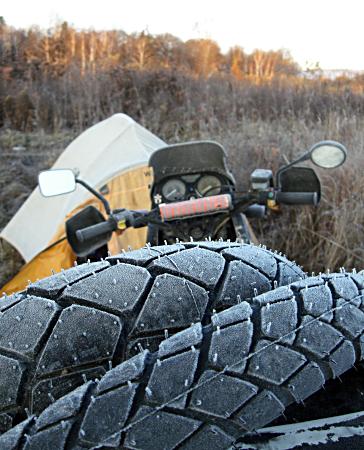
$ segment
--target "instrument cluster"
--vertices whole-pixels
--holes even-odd
[[[162,201],[167,203],[209,196],[218,195],[222,192],[223,186],[223,180],[215,174],[205,174],[196,174],[170,178],[165,181],[161,187]]]

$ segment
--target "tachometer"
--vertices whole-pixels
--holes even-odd
[[[201,196],[206,197],[204,196],[209,196],[216,195],[220,194],[222,185],[220,180],[215,176],[211,175],[206,175],[202,177],[201,178],[197,184],[197,190]]]
[[[170,179],[163,185],[162,189],[162,193],[164,198],[169,201],[176,201],[184,199],[186,192],[186,185],[181,180],[177,179]]]

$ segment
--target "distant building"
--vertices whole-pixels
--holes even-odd
[[[305,77],[303,78],[313,79],[321,77],[333,80],[334,79],[340,77],[353,78],[359,75],[364,75],[364,70],[360,70],[338,69],[327,69],[315,68],[313,69],[308,69],[300,73],[300,76]]]

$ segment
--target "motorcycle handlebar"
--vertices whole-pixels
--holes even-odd
[[[76,231],[76,236],[78,240],[82,243],[104,234],[107,234],[116,230],[116,223],[113,221],[105,221]]]
[[[319,202],[319,196],[317,192],[276,192],[276,202],[289,205],[314,205],[316,206]]]
[[[222,211],[227,211],[232,209],[232,199],[230,195],[218,195],[189,201],[166,204],[159,205],[159,213],[162,221],[174,220],[178,218],[185,218]],[[278,191],[275,195],[275,200],[279,203],[290,205],[317,205],[319,201],[319,197],[317,192],[282,192]],[[117,229],[117,221],[110,218],[108,221],[102,222],[76,231],[76,238],[82,243],[105,234],[111,233]],[[129,216],[129,224],[126,226],[135,226],[134,221]],[[148,221],[139,226],[147,225]],[[130,210],[128,215],[133,216]],[[122,216],[125,217],[125,209]]]

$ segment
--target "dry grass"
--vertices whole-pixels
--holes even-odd
[[[255,221],[254,225],[261,242],[272,248],[282,251],[302,265],[309,272],[314,271],[337,270],[341,267],[350,268],[364,268],[364,246],[363,239],[364,217],[364,180],[363,176],[364,160],[363,148],[364,138],[364,120],[335,118],[333,114],[330,121],[308,127],[298,121],[294,122],[283,121],[272,123],[261,122],[247,123],[242,129],[223,131],[219,139],[228,149],[231,168],[244,168],[234,172],[241,185],[246,186],[251,170],[257,167],[277,168],[278,163],[283,161],[283,155],[291,160],[317,141],[325,139],[338,140],[347,146],[349,155],[345,165],[338,169],[330,170],[318,170],[322,183],[322,199],[318,207],[283,207],[280,214],[271,214],[267,220]]]

